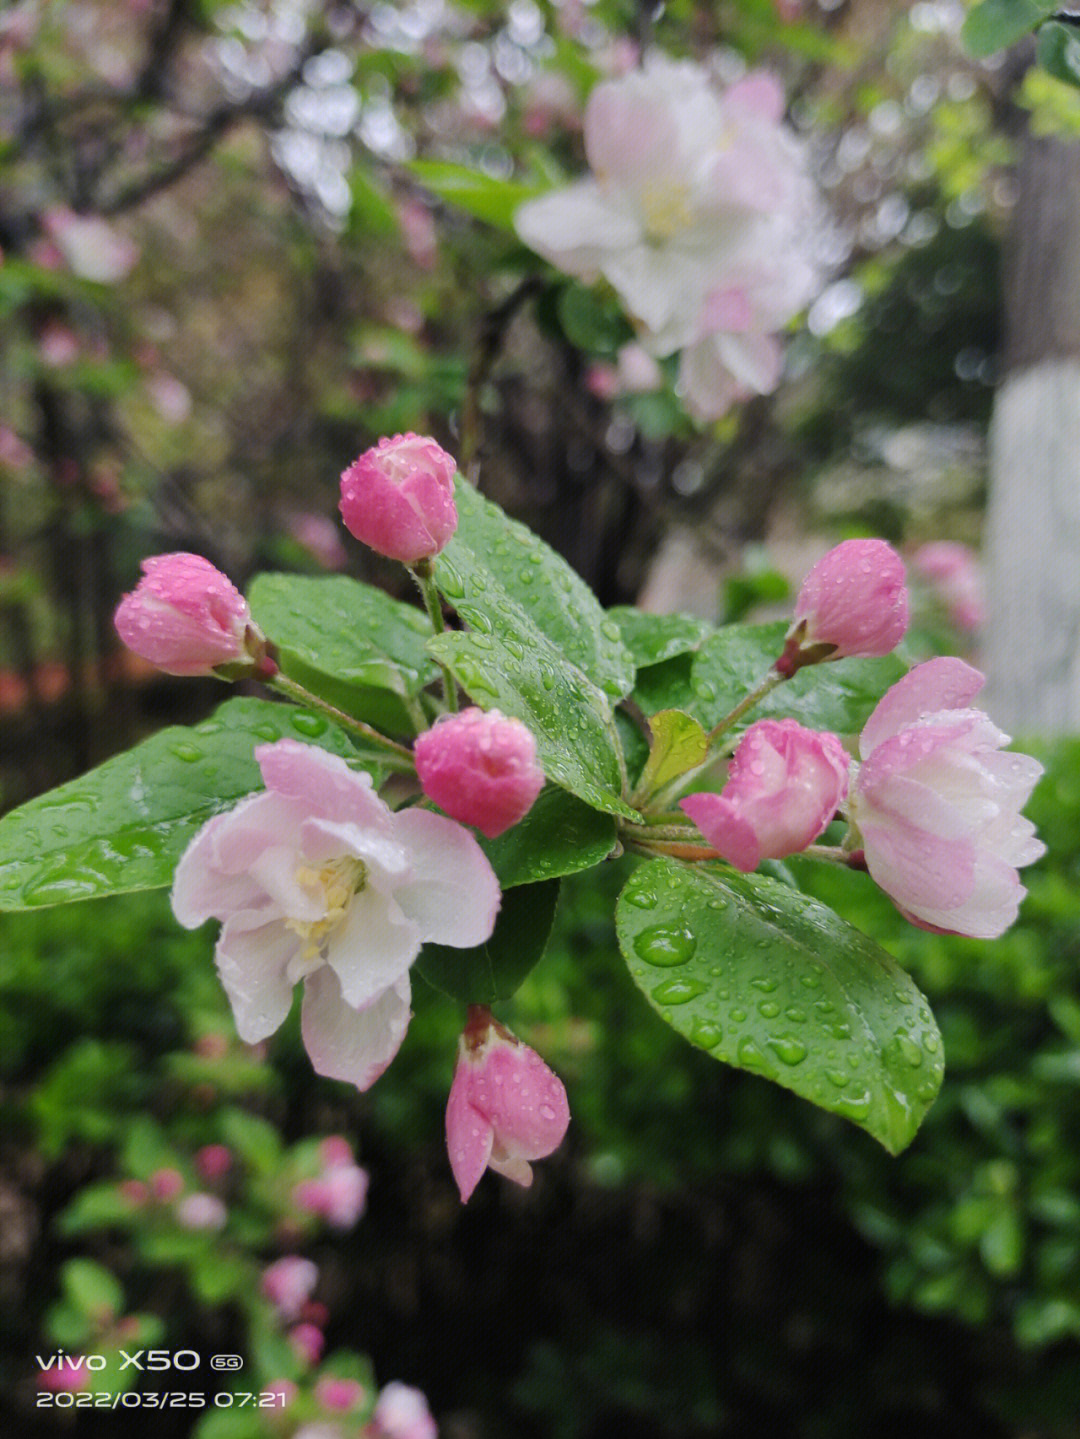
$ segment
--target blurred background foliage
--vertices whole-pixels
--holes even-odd
[[[722,4],[444,0],[370,5],[273,0],[24,0],[0,11],[0,763],[5,808],[58,782],[166,721],[200,717],[223,691],[148,674],[119,652],[110,616],[146,553],[193,548],[243,582],[266,566],[399,582],[334,526],[339,470],[383,433],[413,428],[478,457],[483,488],[561,549],[609,605],[646,597],[730,619],[769,614],[829,541],[874,532],[910,549],[933,537],[978,542],[985,491],[985,432],[1001,349],[1001,244],[1015,206],[1015,134],[1080,131],[1075,89],[1009,58],[973,63],[956,41],[964,8],[950,0],[725,0]],[[0,1363],[12,1433],[56,1433],[56,1416],[35,1413],[32,1353],[138,1345],[243,1350],[252,1387],[285,1378],[301,1387],[300,1418],[323,1419],[313,1395],[323,1375],[400,1378],[424,1388],[447,1438],[899,1434],[1075,1439],[1080,1433],[1080,908],[1080,747],[1067,741],[1040,749],[1049,769],[1030,809],[1049,845],[1017,927],[993,945],[913,931],[862,877],[796,865],[799,881],[887,944],[929,994],[945,1035],[949,1078],[915,1145],[895,1162],[843,1124],[682,1044],[633,994],[610,933],[614,873],[566,885],[551,953],[503,1015],[568,1082],[572,1137],[527,1193],[488,1179],[464,1211],[452,1186],[440,1129],[461,1017],[417,983],[416,1018],[391,1074],[363,1097],[313,1077],[293,1029],[261,1053],[236,1042],[205,934],[180,933],[161,894],[0,920]],[[761,62],[780,70],[836,221],[829,283],[790,342],[784,384],[704,432],[693,429],[670,390],[622,392],[614,361],[628,331],[604,298],[536,267],[506,224],[517,198],[581,170],[581,104],[598,77],[621,72],[653,41],[675,54],[710,55],[721,80]],[[294,1187],[315,1171],[314,1137],[342,1133],[372,1177],[368,1208],[355,1231],[336,1236],[294,1204]],[[317,1260],[329,1355],[309,1363],[257,1287],[261,1266],[295,1249]],[[940,605],[924,604],[911,646],[920,655],[959,641]],[[200,1421],[210,1438],[292,1431],[224,1410]],[[210,1144],[229,1148],[232,1169],[210,1182],[195,1158]],[[87,1433],[130,1433],[133,1415],[79,1415]],[[178,1194],[146,1201],[137,1188],[163,1170],[181,1176]],[[161,1438],[188,1433],[196,1415],[175,1410],[152,1419]],[[189,1225],[181,1199],[205,1192],[221,1206]],[[70,213],[104,226],[80,252]],[[693,533],[695,566],[675,543]]]

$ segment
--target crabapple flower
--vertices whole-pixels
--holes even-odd
[[[191,1230],[221,1230],[228,1222],[228,1208],[220,1198],[205,1192],[197,1191],[184,1196],[176,1206],[176,1221],[184,1228]]]
[[[368,1173],[353,1162],[351,1152],[345,1161],[331,1161],[319,1177],[301,1182],[293,1191],[293,1198],[300,1208],[324,1218],[332,1227],[343,1230],[352,1228],[364,1211],[369,1181]]]
[[[309,1322],[304,1322],[295,1326],[288,1335],[290,1346],[297,1358],[310,1367],[317,1365],[322,1355],[325,1345],[325,1335],[319,1327]]]
[[[569,1109],[564,1085],[535,1052],[494,1019],[485,1008],[471,1007],[466,1028],[459,1042],[459,1057],[449,1096],[446,1119],[449,1160],[463,1202],[467,1202],[486,1168],[491,1168],[524,1187],[532,1183],[531,1161],[549,1156],[561,1143],[569,1123]]]
[[[395,1381],[386,1385],[380,1393],[373,1412],[374,1431],[382,1439],[437,1439],[437,1427],[429,1409],[425,1396],[419,1390]]]
[[[959,630],[970,633],[981,628],[985,620],[985,608],[982,577],[977,557],[969,546],[953,541],[937,541],[922,545],[911,558],[916,571],[930,584],[940,597],[954,626]]]
[[[125,279],[139,258],[139,249],[100,216],[80,215],[68,209],[58,208],[44,213],[43,224],[44,231],[57,247],[69,269],[78,277],[102,284],[116,284]]]
[[[367,1391],[361,1383],[354,1379],[326,1375],[319,1380],[314,1390],[316,1401],[327,1411],[347,1412],[357,1408],[366,1399]]]
[[[455,820],[476,826],[487,838],[493,838],[521,820],[534,803],[544,785],[544,772],[537,762],[535,740],[525,724],[496,710],[485,712],[474,706],[444,717],[415,741],[414,752],[417,774],[425,794]]]
[[[266,643],[253,623],[247,602],[227,577],[201,556],[180,552],[152,557],[141,562],[144,575],[134,590],[122,599],[114,617],[119,636],[132,651],[167,673],[183,676],[210,675],[217,667],[250,659],[249,646]]]
[[[194,1156],[195,1167],[202,1179],[212,1182],[224,1176],[233,1165],[232,1151],[226,1146],[219,1144],[208,1144],[200,1148]]]
[[[240,1038],[253,1045],[273,1033],[289,1014],[294,984],[303,981],[302,1037],[316,1072],[368,1088],[396,1054],[410,1020],[410,968],[424,941],[468,949],[491,935],[501,897],[495,874],[472,834],[451,820],[416,808],[394,813],[374,792],[370,777],[316,746],[282,740],[254,749],[266,788],[208,822],[196,835],[178,864],[172,895],[173,912],[184,927],[196,928],[212,916],[224,922],[216,948],[217,970],[229,997]]]
[[[265,1270],[261,1282],[261,1291],[274,1305],[280,1318],[287,1323],[298,1319],[318,1281],[319,1273],[317,1266],[310,1260],[294,1255],[288,1255],[276,1261]]]
[[[742,872],[753,872],[764,858],[782,858],[803,850],[822,834],[847,794],[849,758],[836,735],[811,731],[792,719],[758,721],[747,729],[732,758],[728,780],[722,793],[695,793],[680,801],[680,806],[694,821],[709,843],[726,859]]]
[[[783,124],[784,96],[777,79],[764,71],[753,72],[721,94],[701,66],[652,53],[639,70],[595,87],[583,118],[586,153],[593,175],[563,190],[529,201],[516,212],[515,225],[525,243],[563,270],[589,282],[602,275],[621,296],[649,353],[662,357],[684,348],[681,383],[689,408],[703,418],[717,417],[739,395],[772,389],[779,378],[780,349],[771,336],[808,302],[819,284],[819,266],[812,252],[813,233],[821,227],[818,198],[798,138]]]
[[[905,635],[908,626],[909,604],[904,565],[899,555],[886,542],[876,539],[853,539],[837,545],[815,564],[805,579],[795,605],[793,625],[787,638],[784,654],[774,667],[782,673],[791,674],[803,664],[849,657],[883,656],[891,652]]]
[[[439,554],[457,529],[457,516],[454,494],[455,460],[432,439],[409,433],[381,439],[377,445],[360,455],[342,474],[340,509],[346,527],[356,538],[384,556],[412,565]]]
[[[1046,852],[1030,821],[1020,813],[1043,769],[1031,756],[1001,752],[1008,739],[981,710],[969,707],[985,681],[980,672],[954,658],[937,658],[915,667],[886,693],[869,718],[860,739],[862,762],[849,802],[849,814],[869,872],[907,918],[924,929],[995,939],[1013,924],[1025,892],[1016,871]]]
[[[39,1373],[37,1377],[37,1388],[51,1392],[79,1392],[89,1387],[91,1375],[85,1368],[85,1360],[83,1356],[76,1356],[80,1362],[76,1364],[71,1356],[63,1355],[50,1368]]]

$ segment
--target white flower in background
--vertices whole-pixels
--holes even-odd
[[[592,177],[524,204],[515,215],[518,233],[529,246],[563,270],[588,282],[603,277],[619,293],[649,353],[662,357],[683,349],[681,380],[689,409],[700,418],[714,418],[737,397],[774,388],[779,376],[781,355],[773,334],[813,297],[820,277],[812,249],[815,233],[822,228],[818,198],[800,141],[783,122],[784,98],[779,82],[767,72],[753,72],[721,93],[701,66],[653,54],[638,71],[596,87],[586,108],[583,137]]]

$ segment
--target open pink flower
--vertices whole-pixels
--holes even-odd
[[[1016,868],[1032,863],[1046,850],[1020,812],[1043,769],[1031,756],[1001,752],[1008,739],[982,711],[968,707],[985,682],[981,673],[955,658],[938,658],[915,667],[885,694],[867,722],[859,742],[863,760],[848,807],[871,875],[905,915],[920,927],[982,938],[996,938],[1014,922],[1024,893]]]
[[[526,1187],[532,1183],[531,1161],[549,1156],[562,1142],[570,1119],[565,1087],[538,1054],[497,1023],[486,1009],[477,1005],[470,1010],[469,1020],[459,1043],[459,1058],[449,1096],[446,1118],[448,1153],[462,1201],[466,1203],[487,1167]]]
[[[496,710],[485,712],[474,706],[444,717],[415,741],[414,754],[418,776],[425,794],[455,820],[476,826],[487,838],[493,838],[521,820],[534,803],[544,785],[544,773],[537,761],[535,740],[525,724]]]
[[[377,445],[360,455],[342,474],[340,509],[346,527],[356,538],[384,556],[412,565],[439,554],[457,529],[457,515],[454,494],[455,460],[432,439],[411,434],[382,438]]]
[[[491,936],[500,901],[498,881],[472,834],[450,819],[414,808],[394,814],[373,790],[370,776],[350,770],[344,760],[311,745],[284,739],[255,749],[266,789],[209,821],[192,840],[176,871],[171,903],[180,924],[193,929],[212,917],[224,921],[215,954],[241,1039],[254,1044],[274,1032],[289,1014],[294,984],[305,982],[301,1034],[318,1073],[368,1088],[394,1057],[409,1023],[410,967],[426,940],[454,947],[473,947]]]
[[[799,593],[784,655],[775,668],[790,673],[802,663],[851,657],[883,656],[891,652],[905,635],[910,615],[904,563],[893,548],[880,539],[853,539],[835,546],[810,570]]]
[[[117,631],[128,648],[167,673],[183,676],[208,675],[218,666],[244,660],[249,631],[260,641],[263,637],[254,629],[247,601],[222,572],[201,556],[179,552],[151,557],[141,562],[144,575],[134,590],[122,599],[114,617]]]
[[[53,1392],[78,1392],[89,1388],[92,1375],[85,1369],[85,1356],[74,1356],[75,1363],[72,1356],[62,1355],[51,1367],[39,1373],[37,1377],[37,1384],[40,1389]]]
[[[710,844],[737,869],[751,873],[765,858],[782,858],[803,850],[823,833],[847,793],[849,758],[836,735],[811,731],[791,719],[758,721],[747,730],[734,753],[723,793],[695,793],[680,801],[680,807],[692,818]]]

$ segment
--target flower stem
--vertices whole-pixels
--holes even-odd
[[[407,762],[407,766],[401,765],[396,767],[412,769],[414,765],[412,752],[405,746],[382,734],[371,726],[353,717],[322,699],[279,671],[273,678],[267,681],[270,686],[297,703],[325,714],[341,727],[362,737],[370,743]]]
[[[433,577],[431,560],[421,560],[410,570],[420,590],[434,634],[443,633],[446,629],[439,593]],[[459,709],[456,683],[450,669],[440,661],[436,661],[442,675],[444,701],[448,712],[455,712]]]
[[[740,718],[778,686],[786,681],[788,677],[773,668],[756,687],[740,701],[738,705],[709,731],[707,737],[711,745],[734,725]]]

